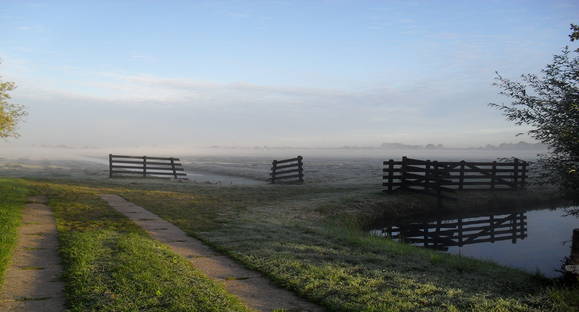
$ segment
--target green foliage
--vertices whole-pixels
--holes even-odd
[[[579,40],[579,25],[571,24],[570,28],[572,32],[569,36],[570,37],[570,41],[574,41]],[[579,49],[575,50],[578,51],[579,51]]]
[[[578,171],[579,151],[579,59],[577,55],[579,50],[571,51],[566,46],[560,54],[553,57],[553,62],[549,64],[541,71],[542,75],[526,74],[521,76],[521,82],[507,79],[498,74],[494,85],[501,89],[499,93],[511,99],[511,104],[499,104],[491,103],[490,106],[501,110],[507,119],[518,125],[528,125],[533,128],[527,132],[537,140],[551,147],[551,153],[542,159],[542,164],[554,174],[544,181],[551,183],[556,179],[567,193],[575,197],[579,196],[579,175]],[[577,25],[571,25],[572,33],[570,37],[572,41],[579,39],[579,29]]]
[[[16,127],[26,113],[23,106],[8,102],[11,98],[9,92],[16,88],[15,82],[2,81],[1,76],[0,77],[0,138],[17,137]]]

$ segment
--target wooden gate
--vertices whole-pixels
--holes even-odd
[[[154,176],[173,176],[175,179],[186,176],[179,158],[165,157],[133,156],[119,155],[109,154],[109,177],[129,175],[138,175],[143,177]]]
[[[303,165],[303,156],[297,156],[296,158],[281,160],[273,160],[272,165],[269,182],[270,181],[275,184],[277,180],[278,181],[282,180],[282,181],[302,183],[304,182]]]
[[[515,158],[512,162],[468,162],[464,161],[454,162],[447,162],[413,159],[404,156],[401,161],[388,160],[383,163],[383,184],[386,188],[385,191],[390,192],[399,189],[415,190],[440,196],[441,192],[472,189],[507,190],[517,190],[525,187],[527,175],[527,162]]]

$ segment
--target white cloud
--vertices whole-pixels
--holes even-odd
[[[132,144],[249,145],[379,145],[383,140],[416,143],[442,143],[448,145],[495,143],[520,131],[513,129],[504,131],[506,123],[495,115],[480,112],[488,111],[485,91],[478,91],[476,100],[470,90],[457,90],[444,81],[429,81],[398,89],[386,87],[352,91],[332,89],[261,85],[244,82],[224,83],[161,77],[150,75],[127,75],[115,73],[102,73],[94,76],[96,81],[79,81],[60,89],[36,87],[43,84],[25,85],[15,92],[14,101],[27,105],[30,113],[29,120],[23,127],[23,140],[41,144],[121,145]]]

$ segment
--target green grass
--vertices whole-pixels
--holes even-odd
[[[124,197],[156,213],[180,227],[191,235],[197,237],[248,266],[264,273],[277,283],[334,311],[575,311],[578,307],[568,300],[578,294],[579,290],[553,287],[551,281],[535,275],[491,263],[418,248],[370,236],[356,225],[355,219],[350,227],[346,222],[326,222],[340,220],[345,216],[335,211],[344,208],[332,203],[342,196],[340,190],[329,190],[328,195],[317,191],[283,196],[277,200],[249,187],[244,194],[249,200],[234,195],[238,190],[214,188],[213,190],[192,189],[185,192],[169,192],[129,190],[121,192]],[[314,198],[326,198],[328,201],[315,201]]]
[[[23,186],[19,180],[7,179],[0,179],[0,283],[2,282],[5,271],[11,257],[12,252],[16,243],[17,235],[17,229],[21,222],[21,214],[22,208],[26,202],[26,198],[28,193],[26,187]]]
[[[128,186],[126,182],[111,181],[111,184],[92,183],[82,187],[72,186],[79,183],[51,184],[52,188],[73,188],[88,192],[116,193],[156,213],[186,231],[250,267],[262,272],[276,283],[326,307],[330,311],[578,311],[579,289],[561,287],[539,276],[487,262],[455,256],[410,246],[370,236],[359,226],[378,209],[387,216],[405,217],[409,211],[429,213],[416,197],[387,197],[354,188],[342,187],[313,187],[287,186],[265,187],[212,187],[170,183],[140,183]],[[85,218],[83,210],[75,207],[81,220]],[[89,220],[99,220],[98,216],[92,215]],[[481,206],[474,209],[482,211],[487,208]],[[69,226],[77,224],[73,217]],[[127,228],[121,225],[116,231]]]
[[[112,209],[98,197],[95,189],[48,183],[27,182],[28,186],[40,193],[48,196],[50,206],[54,208],[59,236],[60,252],[64,266],[65,293],[68,311],[230,311],[250,311],[239,300],[226,292],[221,285],[215,283],[196,269],[185,259],[175,254],[163,245],[153,240],[142,230],[128,219]]]

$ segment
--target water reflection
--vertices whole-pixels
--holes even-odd
[[[450,220],[437,220],[433,222],[419,223],[412,223],[396,226],[391,226],[384,228],[381,232],[382,236],[419,246],[447,251],[448,247],[455,246],[461,247],[465,245],[487,242],[493,243],[499,241],[510,240],[514,243],[527,237],[527,217],[523,212],[503,215],[494,215],[470,218],[461,218]]]
[[[579,219],[575,216],[570,216],[565,208],[553,209],[534,210],[525,212],[504,212],[500,214],[463,217],[431,219],[427,221],[409,222],[394,224],[382,224],[373,228],[372,234],[416,245],[469,257],[493,261],[500,264],[518,268],[534,273],[538,271],[549,277],[557,277],[561,275],[561,260],[571,255],[571,239],[573,230],[579,227]]]

